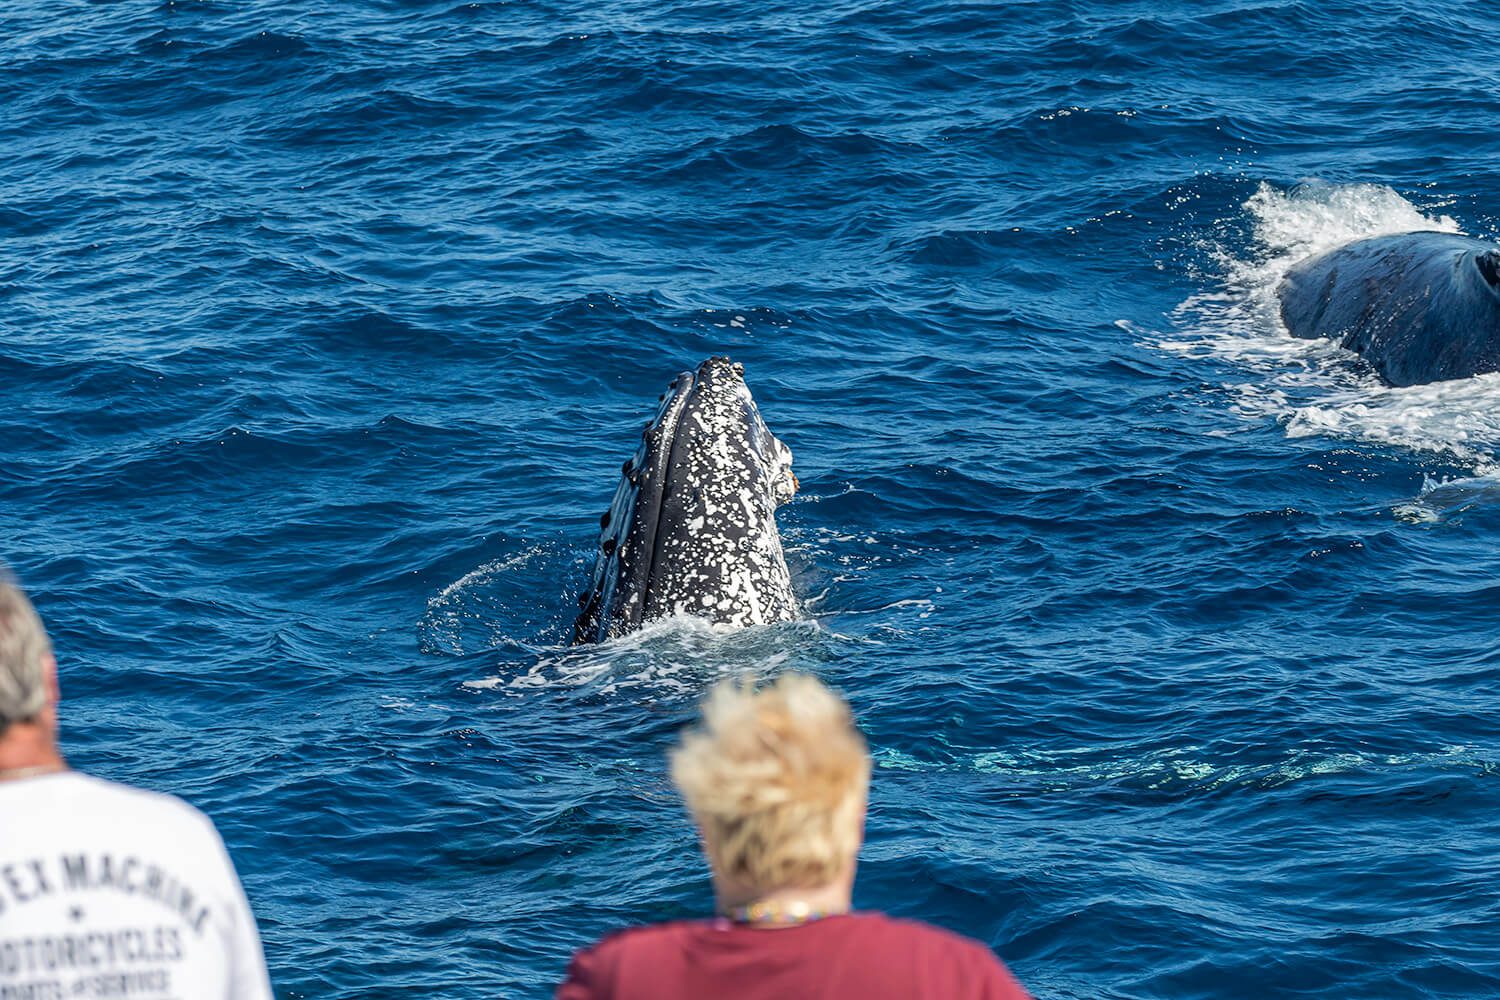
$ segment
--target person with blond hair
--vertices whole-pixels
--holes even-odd
[[[177,798],[142,791],[72,771],[57,746],[57,667],[48,635],[26,595],[9,579],[0,578],[0,876],[0,998],[129,997],[145,1000],[272,1000],[257,929],[238,879],[218,833],[206,817]]]
[[[922,923],[851,910],[856,857],[862,841],[871,761],[846,703],[811,675],[787,674],[762,690],[724,681],[711,691],[702,708],[701,726],[686,732],[671,756],[671,774],[699,831],[712,879],[718,915],[710,919],[671,922],[616,932],[574,955],[557,1000],[778,1000],[790,997],[834,1000],[1025,1000],[1029,996],[988,949],[977,942]]]

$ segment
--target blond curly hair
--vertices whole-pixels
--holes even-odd
[[[701,725],[684,732],[680,745],[671,753],[671,774],[704,838],[704,846],[716,874],[759,892],[822,886],[846,871],[859,850],[871,764],[866,744],[845,701],[811,675],[791,673],[758,690],[745,683],[722,682],[711,691],[702,706]]]

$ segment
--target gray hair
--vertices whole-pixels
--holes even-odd
[[[0,733],[12,723],[33,719],[46,705],[48,697],[47,662],[53,653],[50,640],[38,615],[23,591],[13,582],[0,577]]]

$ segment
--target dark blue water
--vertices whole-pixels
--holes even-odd
[[[0,498],[4,552],[34,592],[63,660],[66,750],[81,768],[184,795],[214,816],[244,877],[280,998],[545,997],[573,948],[620,924],[705,913],[708,883],[661,758],[707,684],[733,670],[811,669],[850,695],[878,758],[857,903],[953,927],[990,943],[1040,998],[1483,997],[1500,991],[1500,375],[1408,390],[1385,390],[1350,355],[1285,336],[1267,303],[1276,278],[1298,256],[1365,234],[1421,226],[1500,233],[1500,88],[1494,8],[1476,3],[894,3],[244,2],[20,3],[0,11]],[[563,646],[613,480],[668,377],[714,352],[743,361],[768,423],[794,449],[804,492],[781,515],[806,622],[730,635],[676,623],[601,649]]]

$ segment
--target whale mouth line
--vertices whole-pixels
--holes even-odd
[[[643,441],[633,462],[636,478],[633,484],[629,520],[624,522],[625,536],[611,554],[618,561],[627,555],[619,549],[634,536],[633,565],[628,578],[619,581],[628,588],[623,615],[627,627],[634,628],[642,624],[649,601],[651,581],[657,558],[662,514],[671,484],[672,462],[684,416],[700,383],[693,371],[683,371],[671,382],[671,394],[663,402],[656,416],[643,431]]]
[[[674,483],[669,473],[677,460],[678,450],[682,443],[680,431],[684,415],[692,404],[701,382],[695,373],[683,372],[678,377],[677,395],[673,401],[681,400],[678,406],[670,408],[664,419],[670,419],[670,428],[663,426],[658,429],[664,435],[662,450],[666,457],[662,470],[662,483],[655,495],[653,532],[648,546],[643,539],[643,546],[650,554],[646,564],[645,583],[641,591],[641,605],[643,613],[650,600],[650,586],[661,552],[661,515],[672,495]]]

